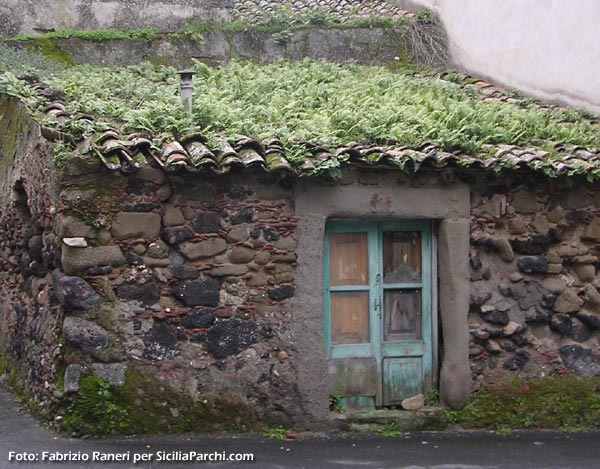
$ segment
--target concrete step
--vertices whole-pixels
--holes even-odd
[[[338,424],[342,430],[366,433],[374,433],[385,431],[396,430],[400,433],[418,431],[439,431],[447,429],[447,423],[443,409],[438,407],[425,407],[419,410],[411,411],[391,409],[381,409],[370,411],[354,411],[338,418]]]

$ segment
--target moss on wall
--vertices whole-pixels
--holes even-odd
[[[60,424],[61,430],[73,435],[107,435],[116,432],[124,434],[135,434],[153,432],[167,432],[171,433],[228,431],[235,432],[251,430],[257,428],[258,422],[257,416],[235,397],[227,394],[217,397],[209,397],[197,402],[191,401],[189,396],[178,394],[152,377],[138,370],[130,370],[127,374],[125,385],[121,388],[114,388],[105,380],[91,375],[81,378],[79,391],[64,406],[62,419]]]

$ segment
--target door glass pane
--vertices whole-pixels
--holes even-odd
[[[368,279],[367,233],[331,233],[329,236],[329,252],[330,286],[338,286],[367,285]]]
[[[385,284],[404,283],[421,283],[421,236],[420,232],[383,232],[383,271]]]
[[[403,339],[417,340],[421,339],[421,289],[417,290],[384,290],[384,340],[389,341]]]
[[[332,344],[347,344],[368,343],[370,339],[369,324],[369,292],[332,292],[330,304],[331,314],[331,326]]]

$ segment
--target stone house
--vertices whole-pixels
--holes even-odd
[[[534,379],[551,373],[573,373],[588,377],[600,374],[600,285],[597,275],[600,234],[600,201],[597,184],[586,182],[585,175],[597,169],[600,150],[565,147],[561,161],[534,149],[500,145],[488,160],[446,153],[429,144],[416,150],[368,145],[333,150],[305,143],[311,156],[300,166],[290,164],[279,141],[221,140],[217,153],[210,151],[200,135],[191,134],[156,150],[147,139],[110,132],[80,143],[78,151],[55,163],[50,155],[54,142],[68,137],[34,123],[25,107],[16,98],[2,97],[0,122],[2,163],[0,353],[31,397],[44,409],[79,390],[80,380],[87,375],[102,377],[118,389],[140,374],[174,395],[187,396],[184,402],[233,407],[249,421],[303,425],[329,420],[329,394],[343,396],[348,407],[398,406],[404,398],[438,388],[443,403],[455,409],[466,404],[473,389],[509,378]],[[342,160],[339,179],[310,175],[315,163],[335,157]],[[154,396],[142,386],[136,390],[140,407]],[[65,117],[64,106],[57,101],[45,112]],[[187,409],[170,407],[171,418],[176,421]]]

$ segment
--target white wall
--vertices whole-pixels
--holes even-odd
[[[438,11],[449,37],[451,57],[456,66],[474,75],[548,101],[563,103],[585,108],[600,114],[600,0],[409,0]]]

